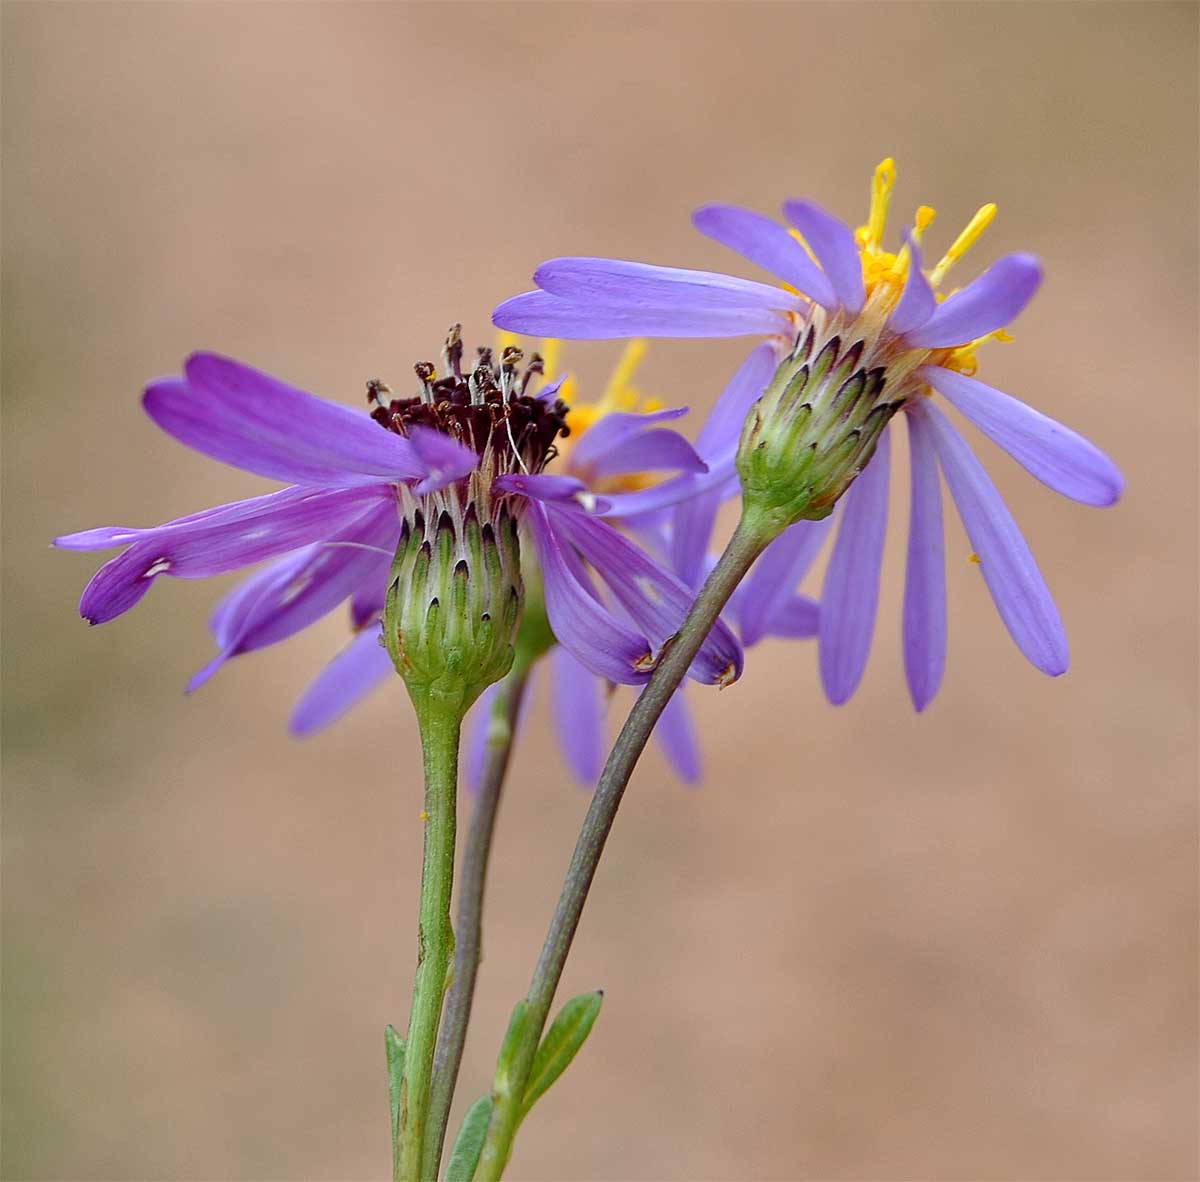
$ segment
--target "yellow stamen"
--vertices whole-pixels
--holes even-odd
[[[560,370],[561,350],[561,340],[550,338],[544,338],[541,343],[540,351],[544,362],[544,372],[547,380],[552,380],[558,376]]]
[[[936,218],[936,210],[926,205],[918,206],[914,220],[913,239],[920,243],[924,233]]]
[[[632,379],[644,358],[649,345],[645,339],[632,339],[627,344],[605,388],[600,401],[600,406],[608,408],[617,406],[623,409],[631,409],[637,402],[637,395],[632,385]]]
[[[888,212],[896,177],[895,161],[889,156],[881,162],[875,170],[872,182],[870,208],[864,243],[867,247],[876,249],[880,247],[886,227]]]
[[[961,259],[979,239],[996,215],[997,207],[994,203],[988,203],[980,208],[934,268],[929,277],[931,285],[936,287],[954,263]]]
[[[498,330],[496,337],[496,354],[502,356],[505,349],[509,347],[520,347],[520,338],[514,333],[504,330]]]

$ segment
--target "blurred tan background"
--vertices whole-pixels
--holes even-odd
[[[924,200],[939,208],[939,244],[985,199],[1002,209],[980,255],[1027,248],[1045,257],[1049,281],[1010,346],[988,349],[983,376],[1083,430],[1116,456],[1129,478],[1126,500],[1107,513],[1060,501],[984,442],[979,445],[1043,564],[1069,626],[1075,665],[1059,682],[1027,667],[1002,629],[948,509],[952,644],[944,693],[924,718],[909,709],[898,656],[903,529],[893,528],[876,648],[861,693],[840,711],[821,700],[812,647],[774,643],[753,652],[744,682],[724,694],[697,692],[710,776],[689,793],[652,753],[634,782],[596,885],[563,991],[605,987],[605,1010],[588,1048],[522,1133],[511,1176],[523,1179],[1191,1179],[1197,1177],[1196,426],[1196,6],[1186,5],[4,4],[4,1172],[9,1179],[383,1178],[389,1170],[382,1026],[407,1021],[420,838],[416,737],[405,698],[392,686],[330,732],[301,745],[283,730],[293,699],[346,634],[342,612],[285,646],[234,663],[192,700],[181,687],[210,654],[205,616],[228,583],[161,582],[133,615],[89,632],[74,607],[96,560],[47,548],[53,534],[104,523],[152,524],[265,486],[184,450],[140,413],[139,389],[199,346],[218,349],[355,405],[369,376],[404,380],[455,318],[486,339],[490,308],[554,253],[610,254],[686,266],[739,265],[688,227],[689,209],[709,199],[766,209],[807,194],[860,221],[876,160],[896,155],[900,217]],[[463,1105],[484,1090],[509,1007],[524,990],[587,798],[569,782],[552,740],[543,683],[500,819],[477,1013],[461,1083]],[[746,345],[726,341],[654,347],[644,381],[667,399],[708,406]],[[618,347],[573,347],[581,380],[595,388]],[[902,463],[893,522],[907,514]]]

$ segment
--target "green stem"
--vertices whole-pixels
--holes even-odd
[[[425,772],[425,832],[418,941],[419,955],[405,1055],[405,1067],[400,1100],[399,1132],[394,1151],[394,1178],[399,1182],[422,1182],[422,1147],[428,1116],[434,1056],[441,1013],[453,956],[454,936],[450,916],[455,846],[457,768],[462,709],[441,701],[431,694],[414,700],[420,726]]]
[[[528,1016],[520,1042],[508,1061],[508,1070],[497,1073],[493,1090],[493,1111],[475,1182],[498,1182],[509,1160],[532,1064],[595,871],[629,779],[657,721],[730,596],[763,549],[782,529],[775,520],[744,510],[738,527],[675,637],[665,646],[659,662],[622,728],[591,801],[527,996]]]
[[[520,662],[500,684],[491,709],[483,770],[467,838],[459,881],[454,974],[437,1043],[432,1089],[423,1153],[422,1177],[437,1178],[452,1101],[461,1063],[482,949],[482,913],[487,870],[500,798],[511,755],[519,710],[528,679],[528,665]]]

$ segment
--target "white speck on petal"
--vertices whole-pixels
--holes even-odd
[[[162,573],[169,571],[171,567],[170,561],[165,558],[159,558],[143,573],[142,578],[152,578]]]

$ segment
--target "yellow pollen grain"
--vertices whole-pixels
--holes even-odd
[[[424,822],[429,820],[429,813],[423,809],[419,815],[419,819]]]
[[[877,166],[872,179],[870,208],[866,229],[864,245],[878,249],[883,240],[891,197],[896,177],[896,170],[893,158],[887,157]]]
[[[981,559],[977,553],[972,553],[969,557],[969,561],[973,564],[977,565],[981,565]]]
[[[996,216],[997,206],[993,203],[988,203],[979,209],[934,268],[929,277],[932,285],[936,287],[954,263],[960,260],[978,240]]]

